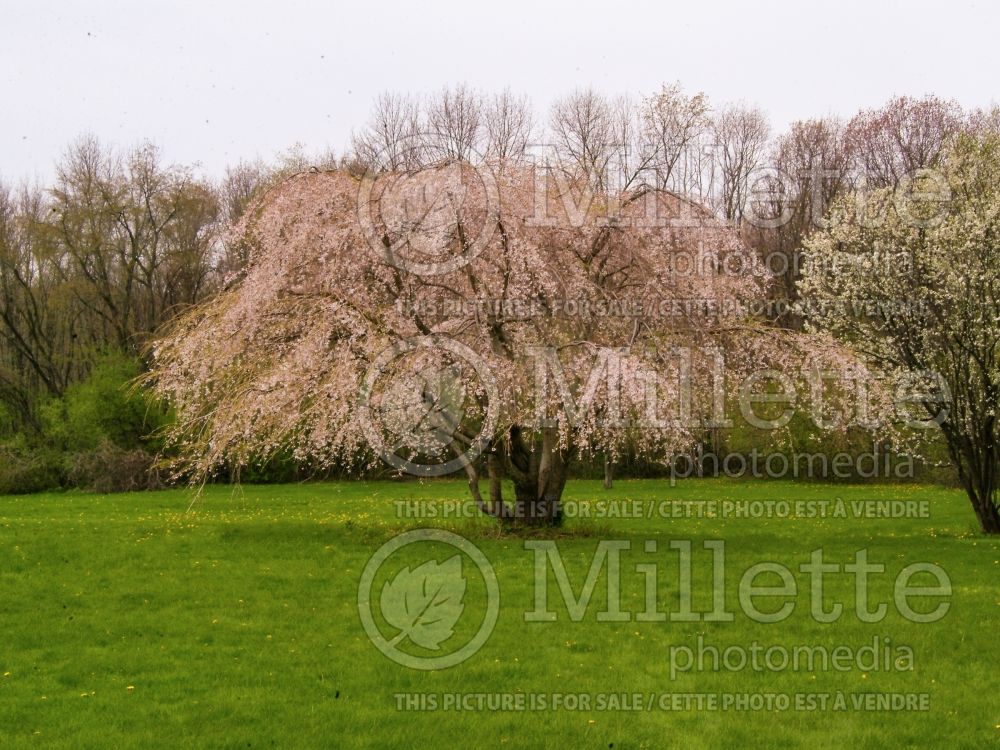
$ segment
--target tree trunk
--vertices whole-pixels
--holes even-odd
[[[969,498],[982,531],[987,534],[1000,534],[1000,511],[997,506],[997,501],[1000,460],[993,434],[993,424],[992,417],[979,432],[980,437],[976,439],[971,438],[946,423],[942,426],[948,451],[957,471],[959,479]]]
[[[482,498],[478,488],[478,475],[471,465],[466,465],[471,493],[482,511],[514,526],[558,526],[562,521],[561,498],[567,478],[568,463],[566,451],[559,449],[558,430],[547,428],[542,430],[530,447],[525,443],[520,427],[511,428],[508,444],[496,440],[485,458],[490,484],[489,501]],[[505,503],[502,496],[502,479],[508,475],[513,482],[515,498],[512,504]]]
[[[605,490],[609,490],[613,488],[613,464],[609,456],[605,454],[604,461],[604,466],[603,487]]]
[[[558,431],[554,428],[542,428],[540,437],[534,441],[533,450],[528,451],[522,440],[520,429],[511,429],[511,447],[509,465],[515,489],[514,523],[536,526],[554,526],[562,523],[561,497],[566,483],[568,466],[564,452],[558,448]]]
[[[487,456],[487,466],[490,485],[490,514],[500,518],[504,516],[505,509],[502,497],[502,486],[503,472],[500,458],[495,451],[491,451]]]
[[[996,505],[990,497],[971,497],[975,512],[984,533],[989,534],[1000,534],[1000,515]]]

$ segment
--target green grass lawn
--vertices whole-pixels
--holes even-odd
[[[709,538],[725,540],[727,604],[736,614],[733,622],[598,622],[606,598],[603,574],[585,618],[573,623],[550,578],[552,622],[524,622],[534,603],[533,554],[519,537],[497,533],[486,520],[399,519],[395,500],[417,500],[443,507],[466,496],[462,482],[385,482],[208,489],[196,503],[186,491],[104,496],[69,494],[0,498],[0,747],[537,747],[622,748],[701,747],[987,747],[1000,745],[997,655],[1000,602],[1000,541],[979,536],[964,494],[936,487],[688,480],[673,487],[656,481],[619,481],[611,492],[594,482],[571,482],[567,499],[595,501],[593,513],[612,500],[845,500],[902,499],[927,501],[930,518],[740,518],[722,514],[681,517],[570,519],[555,541],[577,592],[600,539],[629,540],[632,548],[622,555],[624,609],[641,611],[645,587],[634,565],[660,559],[659,604],[667,613],[678,609],[677,554],[668,547],[671,539],[693,542],[694,611],[710,610],[712,559],[701,543]],[[359,620],[357,598],[362,569],[374,551],[401,530],[440,525],[471,538],[497,571],[502,603],[495,631],[478,653],[449,670],[416,671],[390,661],[370,642]],[[505,693],[530,695],[639,693],[659,703],[663,694],[816,693],[855,695],[887,693],[929,693],[929,711],[816,710],[653,710],[421,711],[400,709],[397,694]],[[876,637],[913,648],[912,670],[691,671],[670,675],[670,647],[695,645],[699,636],[715,646],[784,645],[863,646]],[[825,598],[845,605],[838,621],[819,624],[809,614],[809,581],[796,570],[820,546],[827,561],[845,564],[862,548],[888,571],[872,580],[871,600],[890,603],[884,621],[866,624],[854,616],[854,578],[830,576]],[[764,560],[780,562],[795,572],[800,591],[793,614],[782,623],[758,624],[738,611],[739,575]],[[909,623],[893,605],[893,582],[900,569],[914,562],[936,562],[953,582],[950,612],[937,623]],[[656,540],[659,552],[647,554],[644,544]],[[469,584],[469,610],[478,591]]]

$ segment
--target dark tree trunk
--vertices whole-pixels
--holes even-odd
[[[984,533],[991,534],[1000,534],[1000,514],[995,503],[992,498],[986,497],[977,497],[972,499],[976,514]]]
[[[490,485],[490,514],[499,517],[503,517],[505,509],[502,496],[502,487],[503,471],[500,456],[495,452],[491,451],[487,456],[487,466]]]
[[[974,437],[970,437],[946,423],[942,425],[949,454],[956,467],[960,481],[968,496],[983,532],[987,534],[1000,534],[1000,510],[997,505],[1000,479],[1000,457],[993,435],[994,424],[991,417]]]
[[[496,441],[490,448],[486,456],[486,465],[489,481],[489,500],[483,500],[478,485],[479,475],[472,463],[464,465],[469,479],[470,491],[482,511],[514,526],[556,526],[562,523],[561,497],[566,484],[568,465],[566,452],[559,447],[557,430],[548,428],[542,430],[531,446],[527,445],[519,428],[515,426],[510,430],[509,441]],[[514,485],[514,502],[507,504],[502,497],[502,482],[508,476]]]
[[[1000,534],[1000,516],[997,505],[998,493],[995,457],[987,455],[979,455],[971,467],[966,467],[963,483],[984,533],[991,534]]]
[[[558,431],[554,428],[543,428],[539,437],[535,439],[532,451],[525,446],[520,429],[515,427],[511,431],[511,449],[507,465],[515,487],[514,521],[526,525],[554,526],[562,523],[561,498],[567,478],[567,462],[565,454],[558,446]]]

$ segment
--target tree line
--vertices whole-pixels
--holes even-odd
[[[705,95],[671,84],[646,97],[608,96],[586,88],[568,93],[541,116],[526,98],[508,92],[485,94],[460,85],[425,96],[383,93],[344,154],[308,154],[298,147],[271,162],[242,162],[226,170],[218,180],[199,176],[192,167],[169,164],[150,143],[120,150],[86,136],[70,146],[57,164],[52,185],[0,185],[0,441],[7,468],[16,467],[6,488],[11,491],[71,483],[89,484],[113,474],[107,463],[126,465],[119,485],[148,470],[160,446],[154,434],[172,415],[147,401],[141,389],[121,389],[148,366],[148,345],[177,315],[240,281],[248,266],[251,249],[226,233],[258,196],[290,175],[312,168],[336,168],[358,177],[377,170],[405,170],[443,161],[554,160],[599,192],[626,191],[643,184],[684,197],[729,223],[777,276],[778,295],[795,300],[804,240],[819,226],[835,198],[858,187],[893,188],[925,167],[935,167],[948,143],[961,131],[1000,130],[1000,111],[969,111],[939,97],[899,98],[845,120],[827,117],[796,122],[776,133],[761,109],[741,103],[716,106]],[[799,316],[784,313],[776,323],[793,329],[802,325]]]

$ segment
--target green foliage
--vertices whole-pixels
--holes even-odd
[[[59,452],[46,448],[30,447],[23,436],[16,436],[0,446],[0,494],[26,494],[59,488],[63,483],[65,474],[62,456]]]
[[[146,392],[134,386],[134,380],[141,372],[141,365],[135,358],[116,352],[109,352],[99,357],[86,378],[66,390],[62,397],[48,400],[38,406],[40,432],[15,432],[6,408],[0,403],[0,494],[26,494],[69,486],[105,492],[147,489],[159,486],[159,479],[153,470],[154,456],[162,446],[156,432],[170,416],[149,398]]]
[[[164,411],[150,400],[144,392],[134,387],[132,382],[141,372],[140,364],[133,358],[119,353],[109,353],[100,357],[85,380],[68,388],[62,398],[52,400],[42,406],[41,415],[46,440],[60,449],[71,453],[96,450],[102,443],[107,442],[124,449],[146,446],[156,449],[159,443],[153,433],[166,422],[167,416]]]

